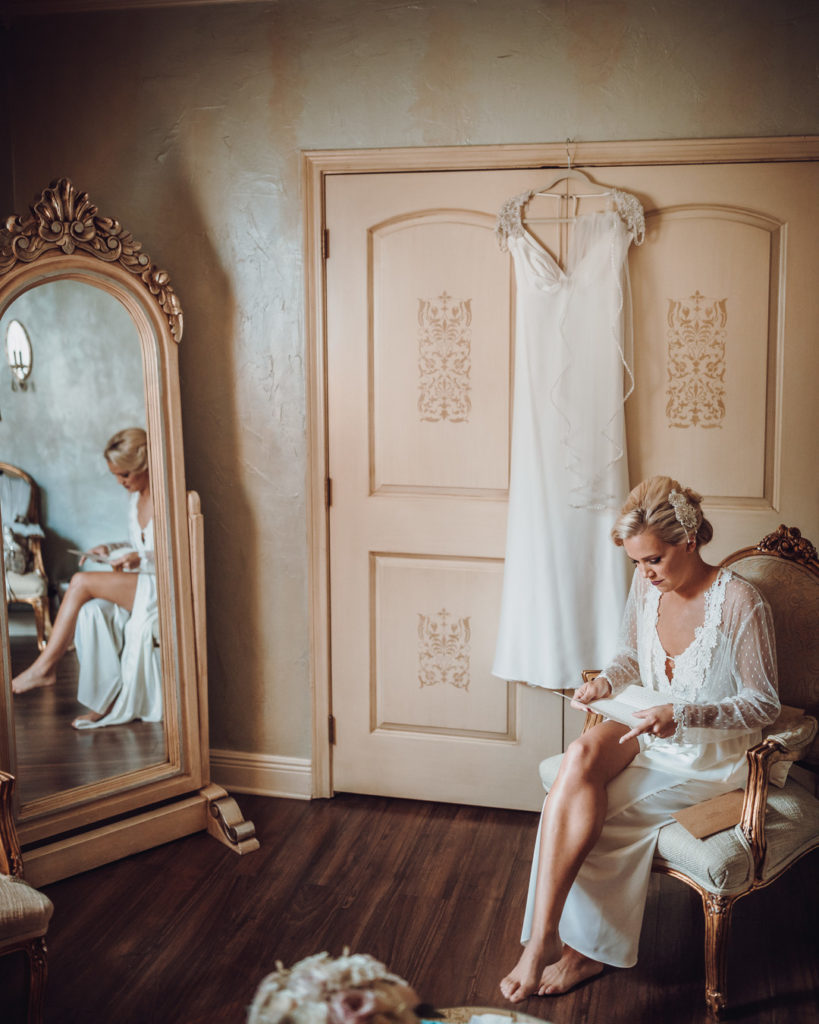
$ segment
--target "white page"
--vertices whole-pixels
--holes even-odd
[[[607,718],[631,727],[639,724],[643,721],[632,714],[636,710],[643,710],[666,703],[661,694],[641,685],[631,684],[614,697],[599,698],[585,705],[589,709],[603,715]],[[571,701],[573,697],[555,690],[550,692],[558,693],[565,699]]]

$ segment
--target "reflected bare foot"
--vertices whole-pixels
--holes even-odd
[[[75,718],[71,723],[73,728],[80,730],[88,727],[82,723],[93,723],[101,720],[105,714],[92,711]]]
[[[12,680],[12,691],[16,694],[24,693],[37,688],[51,686],[56,683],[56,668],[44,671],[36,668],[36,662]]]
[[[558,962],[549,965],[543,970],[537,992],[540,996],[564,994],[582,982],[601,973],[603,969],[603,964],[587,957],[568,946],[564,946],[562,956]]]
[[[500,983],[500,989],[504,998],[514,1003],[521,1002],[537,992],[542,983],[543,973],[551,965],[555,965],[561,958],[562,945],[559,938],[556,934],[542,946],[537,947],[530,941],[525,948],[516,966]]]

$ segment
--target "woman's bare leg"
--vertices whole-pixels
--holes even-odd
[[[53,624],[51,635],[45,648],[29,667],[12,680],[13,693],[22,693],[35,688],[55,684],[58,661],[71,645],[80,608],[88,601],[95,598],[101,598],[121,606],[130,612],[135,596],[138,578],[136,574],[120,572],[77,572],[72,578]]]
[[[634,739],[620,745],[619,738],[629,730],[615,722],[603,722],[570,744],[563,758],[558,776],[548,795],[542,817],[531,937],[517,965],[501,982],[501,992],[509,1001],[518,1002],[534,994],[555,994],[602,970],[601,965],[562,945],[558,932],[558,925],[568,893],[585,858],[599,837],[605,819],[608,783],[633,760],[640,748]]]

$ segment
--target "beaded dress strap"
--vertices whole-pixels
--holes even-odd
[[[523,209],[538,192],[538,188],[533,188],[511,198],[505,202],[497,216],[495,231],[501,251],[507,251],[509,238],[523,237],[525,231],[522,219]],[[645,218],[643,208],[638,199],[633,195],[613,188],[611,194],[615,209],[631,234],[635,245],[641,245],[645,238]]]

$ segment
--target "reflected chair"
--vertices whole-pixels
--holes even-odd
[[[762,741],[747,752],[749,772],[739,825],[698,840],[677,822],[666,825],[660,831],[652,869],[681,880],[700,894],[705,920],[705,997],[709,1012],[718,1018],[726,1007],[726,951],[733,906],[737,900],[771,884],[804,855],[819,846],[819,802],[814,794],[819,767],[819,742],[816,737],[819,708],[819,564],[815,547],[795,529],[781,526],[754,548],[745,548],[726,558],[722,564],[754,584],[763,594],[772,608],[776,641],[780,699],[784,707],[778,721],[763,731]],[[542,761],[539,775],[547,792],[556,778],[562,754]],[[803,782],[782,778],[789,763],[799,762]],[[602,721],[602,715],[587,714],[583,732]],[[583,672],[584,682],[598,675],[597,671]]]
[[[0,957],[23,952],[27,959],[28,1003],[28,1024],[38,1024],[42,1019],[43,998],[47,972],[45,936],[53,910],[52,902],[42,893],[28,885],[23,879],[22,857],[13,817],[11,801],[14,783],[14,777],[0,770]]]
[[[38,646],[42,651],[51,632],[51,620],[49,600],[49,583],[44,564],[41,546],[44,535],[40,521],[39,489],[32,477],[20,468],[0,461],[0,509],[4,533],[10,529],[14,535],[14,540],[22,549],[24,564],[22,573],[6,568],[6,594],[8,601],[29,604],[34,612]]]

